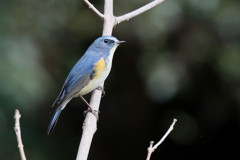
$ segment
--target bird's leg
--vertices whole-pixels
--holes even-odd
[[[88,110],[84,111],[85,116],[88,112],[91,112],[97,119],[98,121],[99,117],[98,115],[100,112],[96,110],[93,110],[92,108],[86,100],[80,95],[80,97],[85,103],[88,107]]]
[[[102,92],[102,97],[106,96],[105,95],[105,91],[103,86],[99,86],[95,89],[101,90]]]

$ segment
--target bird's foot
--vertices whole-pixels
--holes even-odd
[[[105,95],[105,91],[103,86],[99,86],[95,89],[101,90],[102,92],[102,97],[106,96]]]
[[[97,115],[101,112],[97,110],[94,110],[89,106],[87,110],[85,111],[84,112],[84,116],[89,112],[90,112],[95,116],[97,120],[99,120],[99,116]]]
[[[85,116],[88,112],[91,112],[96,118],[98,121],[99,117],[98,115],[100,112],[101,111],[93,110],[87,101],[80,95],[80,97],[85,103],[88,107],[88,110],[84,111],[83,115]]]

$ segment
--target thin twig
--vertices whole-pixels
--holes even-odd
[[[153,152],[154,151],[152,145],[153,147],[154,142],[152,140],[150,143],[150,147],[149,145],[148,150],[147,160],[150,160],[151,155]]]
[[[122,22],[130,19],[138,15],[139,15],[144,12],[156,6],[164,1],[165,0],[155,0],[143,6],[142,7],[137,9],[133,11],[128,13],[121,16],[116,17],[116,20],[115,25],[116,25]]]
[[[104,15],[100,12],[99,13],[98,9],[95,8],[93,4],[91,4],[88,0],[84,0],[84,1],[89,7],[91,9],[102,19],[104,19]]]
[[[20,151],[21,160],[26,160],[26,156],[25,155],[23,147],[24,148],[22,141],[21,135],[20,120],[21,115],[20,114],[19,109],[18,111],[16,108],[14,117],[15,119],[15,126],[14,128],[16,135],[18,143],[19,153]]]
[[[154,142],[152,141],[150,142],[150,146],[148,148],[148,152],[147,159],[145,160],[150,160],[151,155],[155,150],[155,148],[156,150],[158,146],[163,142],[173,129],[174,126],[177,121],[177,119],[174,119],[172,124],[171,125],[168,130],[160,140],[158,143],[153,146]]]

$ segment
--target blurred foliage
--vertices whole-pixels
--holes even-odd
[[[113,36],[128,42],[118,48],[114,57],[112,71],[105,84],[106,96],[102,99],[100,119],[98,123],[98,128],[91,147],[89,159],[112,159],[116,160],[129,159],[145,159],[148,145],[151,140],[158,141],[165,132],[174,118],[179,119],[174,130],[163,144],[154,153],[151,159],[232,159],[238,156],[236,145],[239,140],[240,128],[240,14],[240,0],[167,0],[158,6],[134,18],[120,24],[114,29]],[[94,39],[101,36],[102,26],[101,20],[81,0],[44,0],[40,1],[28,0],[1,0],[0,11],[0,153],[0,160],[13,160],[20,159],[13,127],[14,123],[13,115],[15,109],[19,109],[22,116],[21,120],[22,136],[27,157],[34,160],[75,159],[81,135],[81,128],[84,118],[81,113],[88,107],[79,99],[73,99],[65,109],[52,135],[46,136],[46,130],[53,110],[51,106],[58,94],[64,81],[70,70]],[[123,0],[114,2],[114,13],[118,16],[138,8],[151,1],[143,0]],[[102,13],[104,1],[91,1]],[[88,100],[90,95],[86,96]]]

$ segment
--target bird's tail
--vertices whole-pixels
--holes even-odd
[[[48,127],[47,135],[48,133],[48,135],[51,134],[54,129],[54,128],[61,113],[63,108],[62,107],[58,107],[55,111],[52,118]]]

